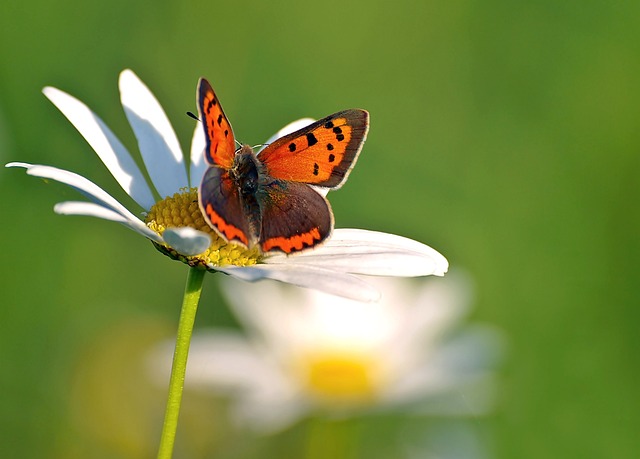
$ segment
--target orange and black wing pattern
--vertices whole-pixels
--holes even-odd
[[[232,179],[228,171],[218,167],[209,167],[205,173],[199,189],[199,203],[201,211],[208,224],[218,232],[225,240],[241,244],[247,247],[253,246],[253,228],[249,216],[245,210],[245,206],[237,186]]]
[[[225,115],[221,105],[210,84],[206,79],[201,78],[198,85],[197,94],[198,109],[205,133],[206,145],[204,154],[207,162],[211,165],[215,165],[220,166],[226,169],[230,169],[232,165],[236,147],[233,132],[230,123]]]
[[[303,183],[331,188],[339,188],[346,180],[350,171],[354,165],[367,135],[369,124],[369,113],[357,108],[336,113],[318,121],[300,130],[278,139],[263,150],[258,157],[265,166],[269,175],[277,179]]]
[[[261,251],[265,253],[277,251],[289,254],[314,247],[322,242],[330,235],[333,228],[333,217],[329,204],[326,199],[311,187],[306,184],[280,180],[275,180],[265,187],[266,194],[263,198],[261,205],[262,217],[259,241]]]

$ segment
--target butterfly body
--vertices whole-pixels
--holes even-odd
[[[199,206],[208,223],[225,239],[249,247],[257,244],[262,252],[280,251],[288,254],[314,247],[329,237],[333,228],[333,215],[328,201],[312,185],[333,189],[340,188],[355,163],[368,129],[368,112],[361,110],[348,110],[334,114],[275,141],[256,154],[250,146],[245,144],[236,150],[233,132],[216,96],[208,82],[201,78],[197,93],[198,106],[206,137],[205,158],[209,165],[203,177],[199,191]]]

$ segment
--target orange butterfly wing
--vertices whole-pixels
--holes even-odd
[[[225,115],[218,99],[207,79],[201,78],[198,85],[197,92],[198,109],[205,133],[206,144],[205,151],[205,159],[211,165],[217,165],[227,169],[231,169],[236,147],[233,132],[230,123]]]
[[[344,183],[356,161],[367,135],[369,124],[368,112],[357,109],[350,109],[333,114],[289,135],[282,137],[266,147],[257,157],[264,164],[269,175],[277,179],[303,183],[332,188],[338,188]]]

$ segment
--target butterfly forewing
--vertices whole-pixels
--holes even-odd
[[[332,188],[338,188],[343,184],[356,161],[367,134],[369,123],[368,111],[352,109],[333,114],[289,135],[282,137],[266,147],[259,155],[260,161],[264,164],[269,175],[278,179],[315,185]]]
[[[237,242],[249,247],[253,244],[252,227],[245,207],[236,184],[232,179],[228,171],[216,166],[212,166],[207,169],[202,180],[199,191],[199,203],[201,211],[209,225],[228,241]]]
[[[288,254],[301,251],[315,246],[326,239],[331,233],[333,226],[333,216],[327,200],[306,184],[276,180],[265,187],[261,192],[261,204],[262,218],[260,240],[260,247],[263,252],[280,251]]]
[[[198,108],[205,133],[206,145],[204,154],[207,162],[211,165],[218,165],[228,169],[232,167],[235,149],[235,144],[233,132],[230,123],[225,115],[218,99],[207,79],[201,78],[198,85],[197,94]]]

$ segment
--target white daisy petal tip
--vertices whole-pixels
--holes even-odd
[[[188,186],[188,182],[183,153],[173,128],[163,108],[150,90],[134,72],[128,69],[120,72],[119,83],[121,101],[126,116],[138,142],[139,149],[150,177],[156,189],[161,196],[170,196],[175,190]]]
[[[12,168],[19,167],[28,169],[31,165],[32,164],[21,162],[12,162],[5,164],[4,168]]]
[[[410,277],[418,277],[431,275],[442,276],[447,272],[449,264],[446,258],[433,248],[412,239],[392,234],[368,230],[343,228],[335,229],[330,239],[316,250],[301,254],[295,257],[288,257],[275,255],[265,259],[265,263],[272,264],[283,264],[296,265],[311,264],[341,272],[371,276]]]
[[[188,256],[193,256],[198,255],[206,251],[211,244],[211,237],[207,234],[190,227],[176,227],[166,229],[163,234],[163,238],[166,243],[181,254]]]
[[[119,75],[119,79],[120,81],[124,79],[131,78],[135,78],[133,79],[139,80],[139,79],[135,73],[130,69],[126,68],[121,71]]]
[[[54,87],[50,86],[47,86],[43,87],[42,92],[47,98],[51,99],[51,97],[55,97],[55,94],[62,92],[58,89]]]

